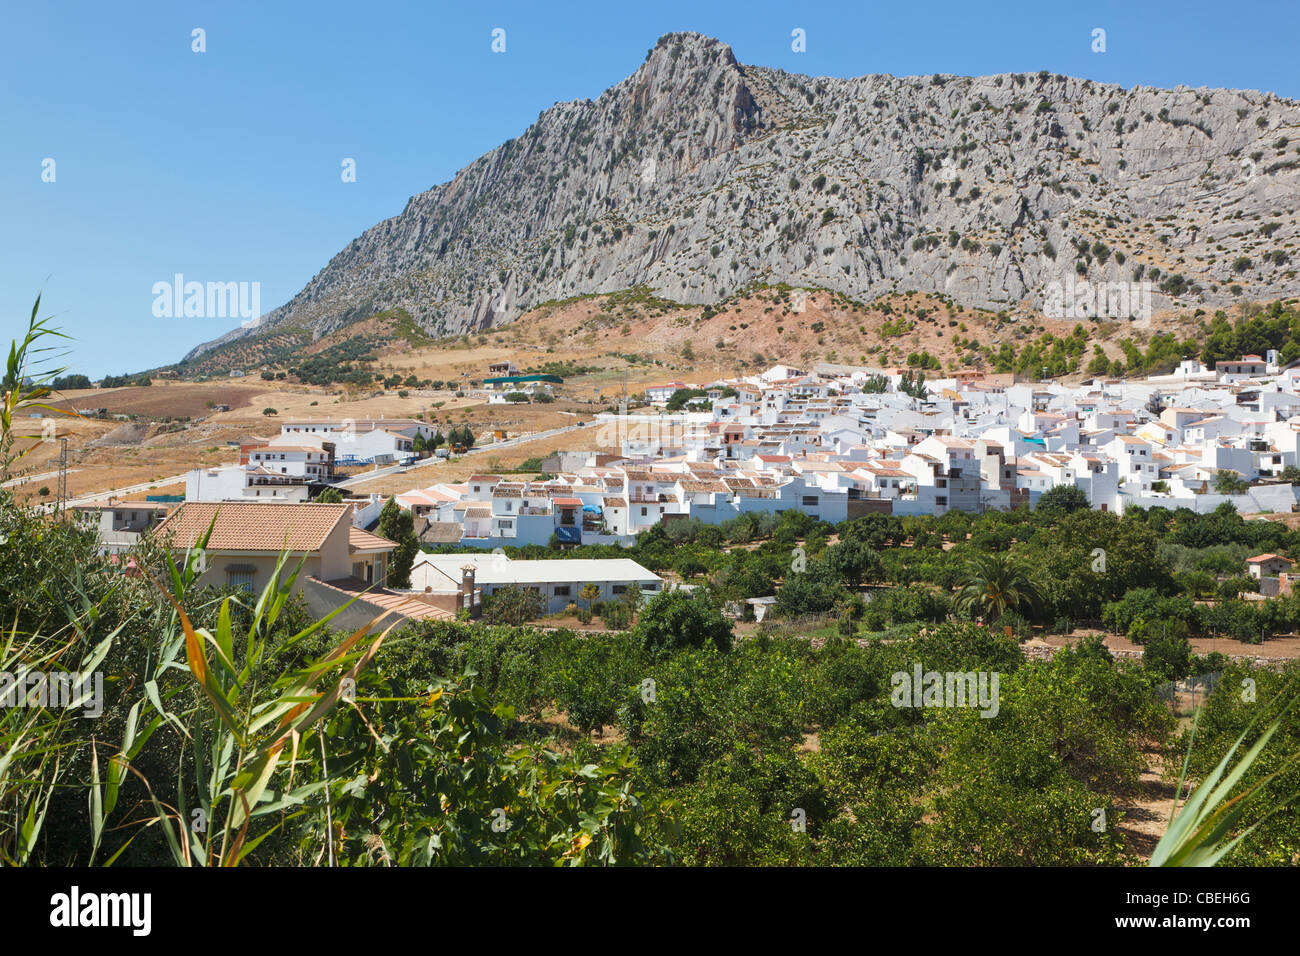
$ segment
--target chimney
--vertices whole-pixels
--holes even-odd
[[[467,565],[462,568],[462,581],[461,586],[462,606],[470,610],[473,606],[473,599],[476,568],[472,565]]]

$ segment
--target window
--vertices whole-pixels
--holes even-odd
[[[804,495],[802,498],[802,506],[817,506],[819,500],[817,495]]]
[[[611,588],[611,593],[617,595],[624,594],[627,590],[627,586],[622,584],[614,584]]]
[[[936,496],[936,505],[946,506],[948,502],[947,496]]]
[[[554,587],[554,596],[569,596],[571,593],[571,585],[558,585]]]
[[[231,569],[227,571],[227,583],[229,587],[234,588],[241,589],[251,594],[253,591],[254,577],[255,573],[252,569]]]
[[[647,509],[644,507],[640,508],[641,516],[646,516],[647,514]]]

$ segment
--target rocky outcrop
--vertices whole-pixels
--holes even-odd
[[[1156,308],[1300,295],[1294,254],[1300,206],[1300,110],[1295,102],[1252,91],[1130,89],[1044,73],[989,76],[813,78],[737,63],[728,45],[694,33],[662,37],[639,70],[598,98],[554,105],[521,135],[476,160],[446,183],[412,198],[401,214],[370,229],[337,254],[301,292],[255,327],[233,331],[220,342],[285,324],[309,327],[319,335],[383,309],[402,306],[432,335],[452,334],[499,325],[544,301],[647,285],[661,296],[689,303],[710,303],[756,281],[827,287],[860,300],[909,289],[947,294],[965,305],[1000,310],[1040,307],[1051,280],[1152,281]]]

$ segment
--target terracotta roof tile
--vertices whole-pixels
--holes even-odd
[[[356,527],[349,527],[349,551],[358,551],[391,550],[397,548],[397,544],[385,538]]]
[[[345,504],[287,503],[195,502],[183,503],[154,530],[154,536],[173,535],[173,547],[190,549],[216,519],[207,547],[214,550],[311,552],[319,550],[329,535],[341,521],[347,521],[352,507]]]
[[[406,618],[417,620],[453,620],[454,616],[451,612],[427,602],[382,588],[378,588],[350,575],[345,578],[319,582],[326,586],[342,592]]]
[[[419,535],[419,541],[427,543],[458,543],[463,535],[463,524],[459,522],[443,522],[431,522],[427,528]]]
[[[729,488],[722,481],[704,481],[684,480],[679,483],[683,491],[690,492],[702,492],[725,493],[729,492]]]

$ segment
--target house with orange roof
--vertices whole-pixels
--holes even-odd
[[[312,612],[321,617],[351,603],[346,613],[340,613],[339,626],[358,626],[382,615],[381,625],[400,619],[450,619],[455,614],[432,604],[396,594],[385,587],[393,542],[351,525],[351,504],[190,501],[180,504],[150,535],[171,549],[178,557],[198,549],[198,587],[235,588],[257,595],[268,584],[281,557],[286,557],[281,579],[298,570],[293,593],[301,594]]]
[[[1264,577],[1275,577],[1281,573],[1289,571],[1295,562],[1287,557],[1272,553],[1264,553],[1247,559],[1246,563],[1248,575],[1257,581]]]
[[[235,587],[257,594],[269,580],[280,554],[290,554],[294,560],[306,558],[301,574],[327,580],[346,577],[354,571],[351,555],[351,506],[345,504],[186,501],[155,528],[151,535],[180,553],[195,548],[212,527],[203,551],[203,572],[198,581],[200,586]],[[389,542],[388,551],[396,546]]]

